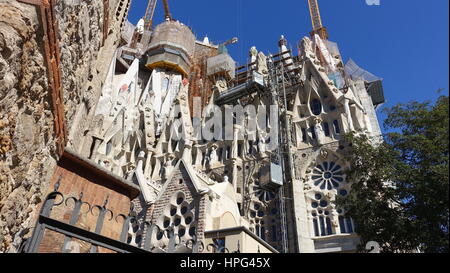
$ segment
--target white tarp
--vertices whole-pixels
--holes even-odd
[[[336,70],[336,64],[333,57],[330,53],[327,47],[320,37],[318,36],[320,35],[315,34],[315,42],[321,53],[328,65],[331,70],[334,71]]]

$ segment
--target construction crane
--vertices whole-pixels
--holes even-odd
[[[225,42],[218,45],[218,50],[219,54],[222,53],[226,53],[229,51],[226,48],[227,45],[233,44],[238,42],[238,38],[237,37],[233,37],[233,38]]]
[[[166,20],[172,21],[172,17],[170,13],[168,2],[168,0],[163,0],[164,5],[165,17]]]
[[[149,0],[148,4],[144,18],[144,29],[147,31],[151,31],[153,23],[153,19],[154,13],[156,8],[157,0]]]
[[[224,53],[228,53],[228,50],[226,46],[229,45],[234,44],[238,42],[238,38],[236,37],[234,37],[229,40],[220,44],[217,46],[219,54]]]
[[[226,46],[230,44],[233,44],[238,42],[238,38],[237,37],[233,37],[233,38],[225,42],[220,44],[219,46]]]
[[[157,0],[149,0],[148,4],[144,18],[144,29],[147,31],[152,31],[154,13],[156,8]],[[170,21],[172,20],[172,16],[171,16],[168,4],[168,0],[163,0],[164,9],[165,13],[165,19]]]
[[[326,29],[322,24],[322,22],[319,8],[318,4],[318,0],[308,0],[313,29],[313,31],[309,34],[314,37],[314,34],[318,34],[322,40],[328,40],[328,33]]]

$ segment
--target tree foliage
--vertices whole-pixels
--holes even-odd
[[[348,157],[351,167],[347,174],[347,179],[355,182],[349,195],[345,198],[339,198],[338,203],[355,222],[357,232],[361,237],[360,251],[369,240],[378,242],[383,252],[407,252],[419,249],[424,252],[448,252],[449,248],[449,132],[449,105],[448,96],[441,96],[435,104],[414,102],[404,105],[400,104],[386,110],[385,129],[392,131],[385,136],[384,142],[376,144],[364,135],[350,134],[345,137],[349,145]]]

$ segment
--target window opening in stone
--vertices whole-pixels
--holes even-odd
[[[311,109],[313,114],[316,115],[320,115],[322,111],[322,107],[321,103],[319,99],[313,99],[311,102]]]

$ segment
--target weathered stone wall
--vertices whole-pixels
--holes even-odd
[[[28,225],[32,213],[41,200],[46,187],[45,181],[49,180],[56,162],[56,151],[53,120],[51,108],[51,99],[47,91],[49,86],[42,42],[42,30],[40,24],[40,19],[35,6],[10,0],[0,0],[0,139],[1,143],[0,156],[0,251],[4,251],[10,246],[15,234]]]
[[[37,6],[13,0],[0,0],[0,253],[7,250],[14,251],[21,241],[21,237],[27,233],[46,191],[58,159],[52,109],[52,103],[44,51],[43,32]],[[73,126],[83,128],[83,115],[76,119],[80,108],[89,108],[97,103],[99,91],[106,74],[107,66],[120,40],[120,28],[128,11],[130,0],[88,1],[69,1],[61,0],[55,2],[54,10],[57,24],[61,63],[58,64],[61,74],[66,127],[69,132]],[[108,14],[108,27],[104,28],[104,12]],[[108,7],[103,6],[105,2],[110,2]]]
[[[91,103],[89,91],[84,89],[88,81],[93,79],[93,75],[97,74],[95,64],[103,39],[103,31],[102,31],[104,19],[103,8],[103,1],[82,1],[78,4],[66,4],[75,1],[58,1],[55,7],[57,18],[59,31],[59,38],[61,46],[61,64],[62,84],[64,99],[66,118],[69,121],[73,120],[76,109],[83,99],[86,104]]]

